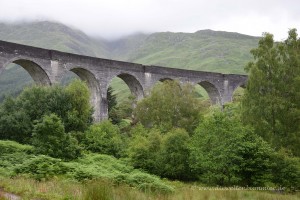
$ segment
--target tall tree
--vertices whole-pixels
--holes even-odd
[[[296,28],[289,31],[289,37],[283,42],[276,43],[273,38],[273,34],[265,33],[263,37],[259,42],[258,48],[251,50],[254,60],[247,65],[246,69],[249,73],[248,83],[242,103],[243,111],[243,117],[245,122],[252,125],[257,133],[270,142],[277,148],[283,147],[291,149],[295,155],[300,155],[300,141],[300,73],[300,41],[297,35]]]

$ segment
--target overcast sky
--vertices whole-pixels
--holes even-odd
[[[269,32],[274,34],[276,40],[281,40],[287,37],[287,32],[289,28],[296,28],[300,31],[300,0],[197,0],[0,0],[0,22],[14,22],[38,20],[39,21],[49,20],[61,22],[79,29],[90,35],[103,37],[109,39],[114,39],[126,35],[138,32],[145,32],[145,33],[166,31],[179,32],[194,32],[198,30],[207,29],[219,30],[236,32],[256,36],[261,36],[262,32]]]

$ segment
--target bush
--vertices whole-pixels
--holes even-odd
[[[67,174],[69,178],[73,178],[81,181],[91,179],[95,180],[100,179],[107,179],[111,180],[115,183],[120,184],[127,184],[133,187],[138,188],[143,191],[148,190],[160,192],[171,192],[175,190],[166,184],[156,176],[145,173],[135,169],[131,166],[127,165],[123,162],[113,157],[108,155],[94,154],[89,154],[81,158],[76,161],[65,163],[71,169]]]
[[[166,134],[163,138],[162,143],[160,156],[159,160],[160,170],[161,170],[160,175],[172,179],[184,180],[188,180],[193,177],[191,174],[188,161],[189,157],[189,152],[188,143],[190,138],[187,132],[183,129],[174,129]]]
[[[281,149],[278,153],[276,153],[273,159],[273,161],[275,164],[273,168],[273,182],[278,186],[285,187],[290,190],[299,190],[300,188],[300,158],[292,156],[289,152],[284,150],[285,149]]]
[[[34,148],[31,146],[30,145],[26,145],[20,144],[14,141],[4,140],[0,140],[0,156],[1,156],[5,154],[10,154],[18,152],[28,153],[32,153]]]
[[[140,123],[136,127],[131,130],[132,137],[129,142],[129,146],[127,152],[128,155],[132,164],[135,168],[140,168],[150,173],[156,174],[160,174],[160,167],[159,159],[161,148],[161,143],[162,137],[160,131],[156,129],[152,129],[148,132]]]
[[[31,146],[27,145],[23,145],[13,141],[1,141],[0,139],[0,165],[1,171],[0,169],[0,174],[7,176],[13,173],[13,169],[16,165],[20,164],[29,159],[33,157],[32,153],[34,148]]]
[[[100,123],[91,125],[85,133],[86,134],[85,143],[86,149],[91,151],[94,152],[105,154],[112,155],[116,157],[120,157],[122,154],[122,150],[124,149],[122,140],[118,126],[112,124],[110,121],[106,120],[107,121],[103,121]]]
[[[43,117],[41,121],[34,125],[33,138],[33,144],[37,153],[48,155],[52,157],[66,159],[64,160],[69,160],[77,158],[80,156],[80,148],[76,139],[70,136],[70,134],[66,134],[64,128],[63,124],[60,118],[56,114],[51,114],[51,115]]]
[[[30,177],[40,181],[43,180],[47,180],[54,177],[54,176],[66,174],[65,173],[71,169],[67,167],[66,167],[60,159],[58,159],[52,158],[44,155],[40,155],[32,158],[26,161],[22,164],[17,166],[14,170],[16,174],[26,174],[30,176]]]

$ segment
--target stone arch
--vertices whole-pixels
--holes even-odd
[[[100,108],[101,104],[101,100],[100,85],[96,77],[93,73],[86,69],[78,67],[73,67],[75,68],[71,68],[70,71],[74,72],[81,80],[86,82],[90,91],[91,94],[90,101],[94,109],[93,117],[96,122],[100,121],[101,119],[101,112]]]
[[[36,84],[43,85],[51,85],[51,82],[49,77],[45,70],[41,67],[42,65],[37,63],[36,61],[32,61],[31,59],[19,57],[15,57],[17,58],[13,58],[6,62],[3,66],[3,71],[6,67],[6,66],[12,63],[19,65],[27,71]]]
[[[144,98],[144,90],[142,85],[140,81],[135,76],[128,73],[121,73],[115,76],[123,80],[129,88],[132,94],[139,100],[143,98]],[[108,84],[106,89],[108,89],[109,84]],[[111,79],[112,80],[114,77]]]
[[[219,91],[214,84],[211,83],[207,81],[200,81],[202,82],[197,83],[205,89],[209,96],[212,103],[213,104],[219,104],[223,103],[221,101],[221,96]]]

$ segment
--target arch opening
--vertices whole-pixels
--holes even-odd
[[[50,79],[47,74],[40,65],[30,60],[26,59],[16,59],[8,62],[2,66],[0,73],[0,101],[4,100],[5,95],[9,94],[13,96],[17,96],[23,89],[25,87],[33,84],[34,83],[40,85],[51,85]]]
[[[94,121],[97,122],[101,120],[101,115],[100,110],[101,102],[100,85],[99,85],[97,80],[93,73],[85,69],[81,68],[72,68],[70,71],[66,72],[66,73],[62,79],[61,82],[62,85],[65,85],[71,81],[72,79],[77,78],[81,79],[82,81],[86,82],[87,85],[90,91],[90,102],[93,107],[94,111],[93,116]]]
[[[216,104],[220,104],[222,103],[221,100],[221,96],[217,88],[211,83],[206,81],[201,81],[203,82],[197,83],[202,87],[203,87],[207,94],[210,99],[211,103],[211,104],[216,105]]]
[[[123,73],[125,74],[120,74],[116,77],[118,77],[124,81],[129,88],[131,92],[131,94],[135,96],[138,101],[144,97],[144,93],[142,85],[140,83],[133,75],[127,74]]]
[[[144,93],[142,85],[140,83],[133,75],[123,73],[116,76],[112,79],[107,87],[108,110],[109,114],[109,118],[115,123],[119,123],[122,121],[130,122],[134,118],[133,113],[133,109],[135,108],[137,101],[142,99],[144,97]]]

